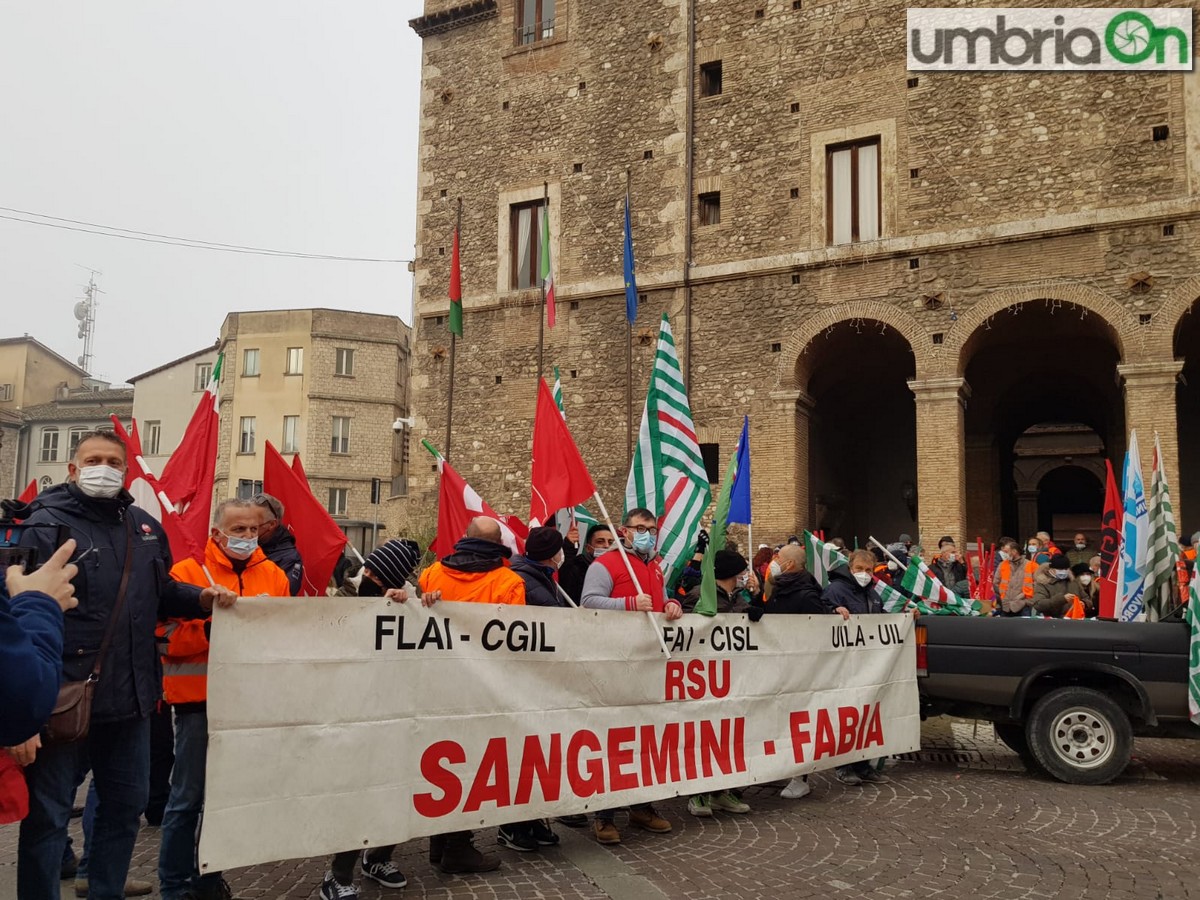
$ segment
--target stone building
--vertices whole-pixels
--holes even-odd
[[[409,329],[397,317],[326,309],[289,310],[229,313],[221,329],[220,346],[224,356],[220,394],[220,437],[215,489],[217,497],[249,496],[262,489],[265,444],[268,440],[290,462],[299,453],[314,493],[360,550],[367,550],[377,510],[384,527],[386,510],[371,503],[372,478],[382,480],[381,501],[407,493],[407,430],[396,431],[392,424],[408,415]]]
[[[623,202],[629,188],[641,312],[632,334],[634,417],[639,416],[660,312],[671,313],[699,434],[718,476],[734,446],[744,412],[751,418],[756,536],[779,538],[807,525],[845,536],[985,536],[1097,519],[1103,498],[1096,460],[1121,461],[1130,428],[1137,428],[1147,477],[1157,431],[1183,529],[1200,518],[1200,139],[1200,91],[1195,73],[912,73],[905,66],[905,4],[856,0],[669,0],[656,4],[569,0],[429,0],[412,26],[423,38],[413,387],[418,433],[445,435],[448,378],[446,315],[451,241],[460,198],[465,335],[458,343],[452,461],[492,505],[525,513],[538,341],[537,229],[546,196],[559,322],[545,337],[544,369],[562,369],[569,424],[610,506],[619,507],[627,468],[626,352],[621,254]],[[427,497],[436,477],[423,465],[415,488]]]

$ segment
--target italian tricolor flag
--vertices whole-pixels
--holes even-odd
[[[554,327],[556,320],[556,312],[554,288],[551,265],[550,248],[549,207],[548,200],[543,207],[540,247],[540,275],[543,283],[545,295],[547,323],[547,327]]]

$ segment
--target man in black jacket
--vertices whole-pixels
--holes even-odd
[[[806,552],[802,546],[788,544],[779,550],[776,561],[778,569],[772,569],[773,591],[769,602],[765,603],[765,612],[775,614],[823,614],[827,612],[821,601],[821,587],[812,574],[806,570]]]
[[[615,537],[606,523],[595,523],[588,528],[584,545],[578,552],[569,541],[564,544],[565,560],[559,571],[559,583],[567,594],[577,604],[581,603],[584,582],[588,568],[596,558],[611,550],[615,545]]]
[[[551,526],[540,526],[531,529],[525,543],[525,554],[512,557],[511,568],[525,583],[525,604],[536,606],[565,607],[570,606],[562,595],[553,577],[563,562],[563,538],[559,531]]]
[[[64,614],[64,681],[83,681],[91,675],[110,619],[116,610],[123,574],[128,564],[127,587],[95,690],[87,739],[73,743],[42,746],[39,734],[8,750],[25,767],[30,797],[30,815],[21,823],[18,847],[18,896],[24,900],[56,900],[60,896],[59,877],[78,772],[90,764],[99,802],[90,845],[89,896],[95,900],[122,899],[141,814],[148,800],[149,717],[162,693],[160,663],[155,640],[156,620],[170,616],[205,618],[215,605],[231,606],[237,597],[226,588],[200,588],[175,582],[168,575],[172,562],[165,532],[151,515],[132,505],[133,497],[123,489],[127,456],[123,442],[112,432],[90,432],[81,437],[69,466],[69,482],[45,490],[32,504],[27,524],[65,525],[78,546],[73,561],[79,571],[73,580],[78,606]],[[21,543],[36,547],[44,559],[54,553],[55,528],[27,528]]]
[[[262,510],[262,519],[259,526],[258,542],[268,559],[282,569],[287,577],[293,596],[299,596],[303,583],[303,564],[294,537],[287,527],[283,525],[284,506],[278,499],[269,494],[259,493],[252,498],[252,502]],[[321,585],[322,590],[327,586]]]

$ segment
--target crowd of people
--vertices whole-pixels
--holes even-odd
[[[38,553],[42,566],[29,574],[11,567],[0,607],[0,757],[0,813],[21,821],[18,845],[18,900],[57,900],[61,880],[73,878],[76,896],[104,900],[151,893],[152,885],[127,877],[141,818],[161,826],[157,884],[164,900],[228,900],[234,895],[221,873],[198,871],[196,842],[204,802],[207,741],[207,673],[212,610],[247,596],[295,596],[303,580],[303,564],[278,500],[265,494],[218,504],[202,560],[172,560],[164,529],[125,492],[126,449],[113,432],[84,434],[69,465],[69,481],[43,491],[28,507],[9,511],[25,523],[20,542]],[[442,602],[467,602],[660,613],[670,621],[694,610],[701,597],[703,545],[676,585],[667,583],[657,554],[657,517],[647,509],[631,509],[617,528],[597,523],[585,532],[532,528],[519,555],[504,544],[498,522],[486,517],[474,518],[451,553],[419,571],[423,548],[411,539],[392,539],[375,548],[356,570],[340,568],[336,595]],[[819,583],[798,536],[776,546],[760,545],[751,562],[731,543],[712,554],[718,613],[745,613],[754,621],[781,614],[849,616],[884,611],[874,584],[880,580],[902,590],[900,574],[920,549],[903,534],[887,548],[849,549],[838,538],[830,542],[844,557]],[[1045,532],[1023,541],[1001,538],[987,602],[996,616],[1096,616],[1100,560],[1081,533],[1064,553]],[[384,846],[334,855],[318,892],[324,900],[355,900],[355,869],[385,888],[403,888],[407,879],[392,860],[394,847]],[[428,860],[444,874],[486,873],[502,865],[498,856],[478,850],[471,831],[431,837]],[[530,820],[502,825],[496,839],[505,849],[528,853],[560,843],[549,820]],[[954,540],[946,535],[926,562],[948,589],[965,594],[974,580]],[[689,797],[687,812],[699,818],[751,811],[740,792],[732,790]],[[615,808],[593,815],[561,816],[558,824],[589,829],[599,844],[620,844]],[[84,734],[65,741],[52,721],[67,713],[62,697],[84,684]],[[878,759],[838,767],[834,777],[853,786],[889,781]],[[628,808],[629,825],[654,834],[670,833],[673,825],[650,803]],[[90,772],[81,855],[76,855],[67,832],[76,793]],[[782,798],[799,799],[812,791],[807,776],[796,776],[780,790]],[[1184,541],[1187,563],[1194,567],[1197,537]]]

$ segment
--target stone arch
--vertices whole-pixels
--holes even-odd
[[[1200,275],[1190,278],[1173,290],[1154,316],[1154,324],[1151,330],[1148,349],[1152,358],[1169,360],[1174,358],[1174,339],[1183,318],[1200,298]]]
[[[946,333],[939,361],[944,368],[941,374],[963,376],[971,354],[964,352],[970,340],[991,317],[1013,306],[1040,300],[1049,300],[1075,304],[1098,316],[1107,326],[1123,362],[1139,361],[1142,357],[1142,342],[1136,339],[1140,326],[1134,316],[1108,295],[1096,289],[1078,283],[1056,281],[1038,283],[1000,290],[979,301],[965,311]]]
[[[777,367],[776,391],[804,391],[807,387],[810,373],[803,370],[802,357],[811,342],[824,331],[840,323],[861,320],[881,323],[897,331],[905,340],[914,354],[917,379],[925,377],[931,368],[930,353],[927,346],[930,342],[928,333],[914,318],[894,305],[880,301],[857,300],[842,304],[831,305],[806,321],[785,340]]]

